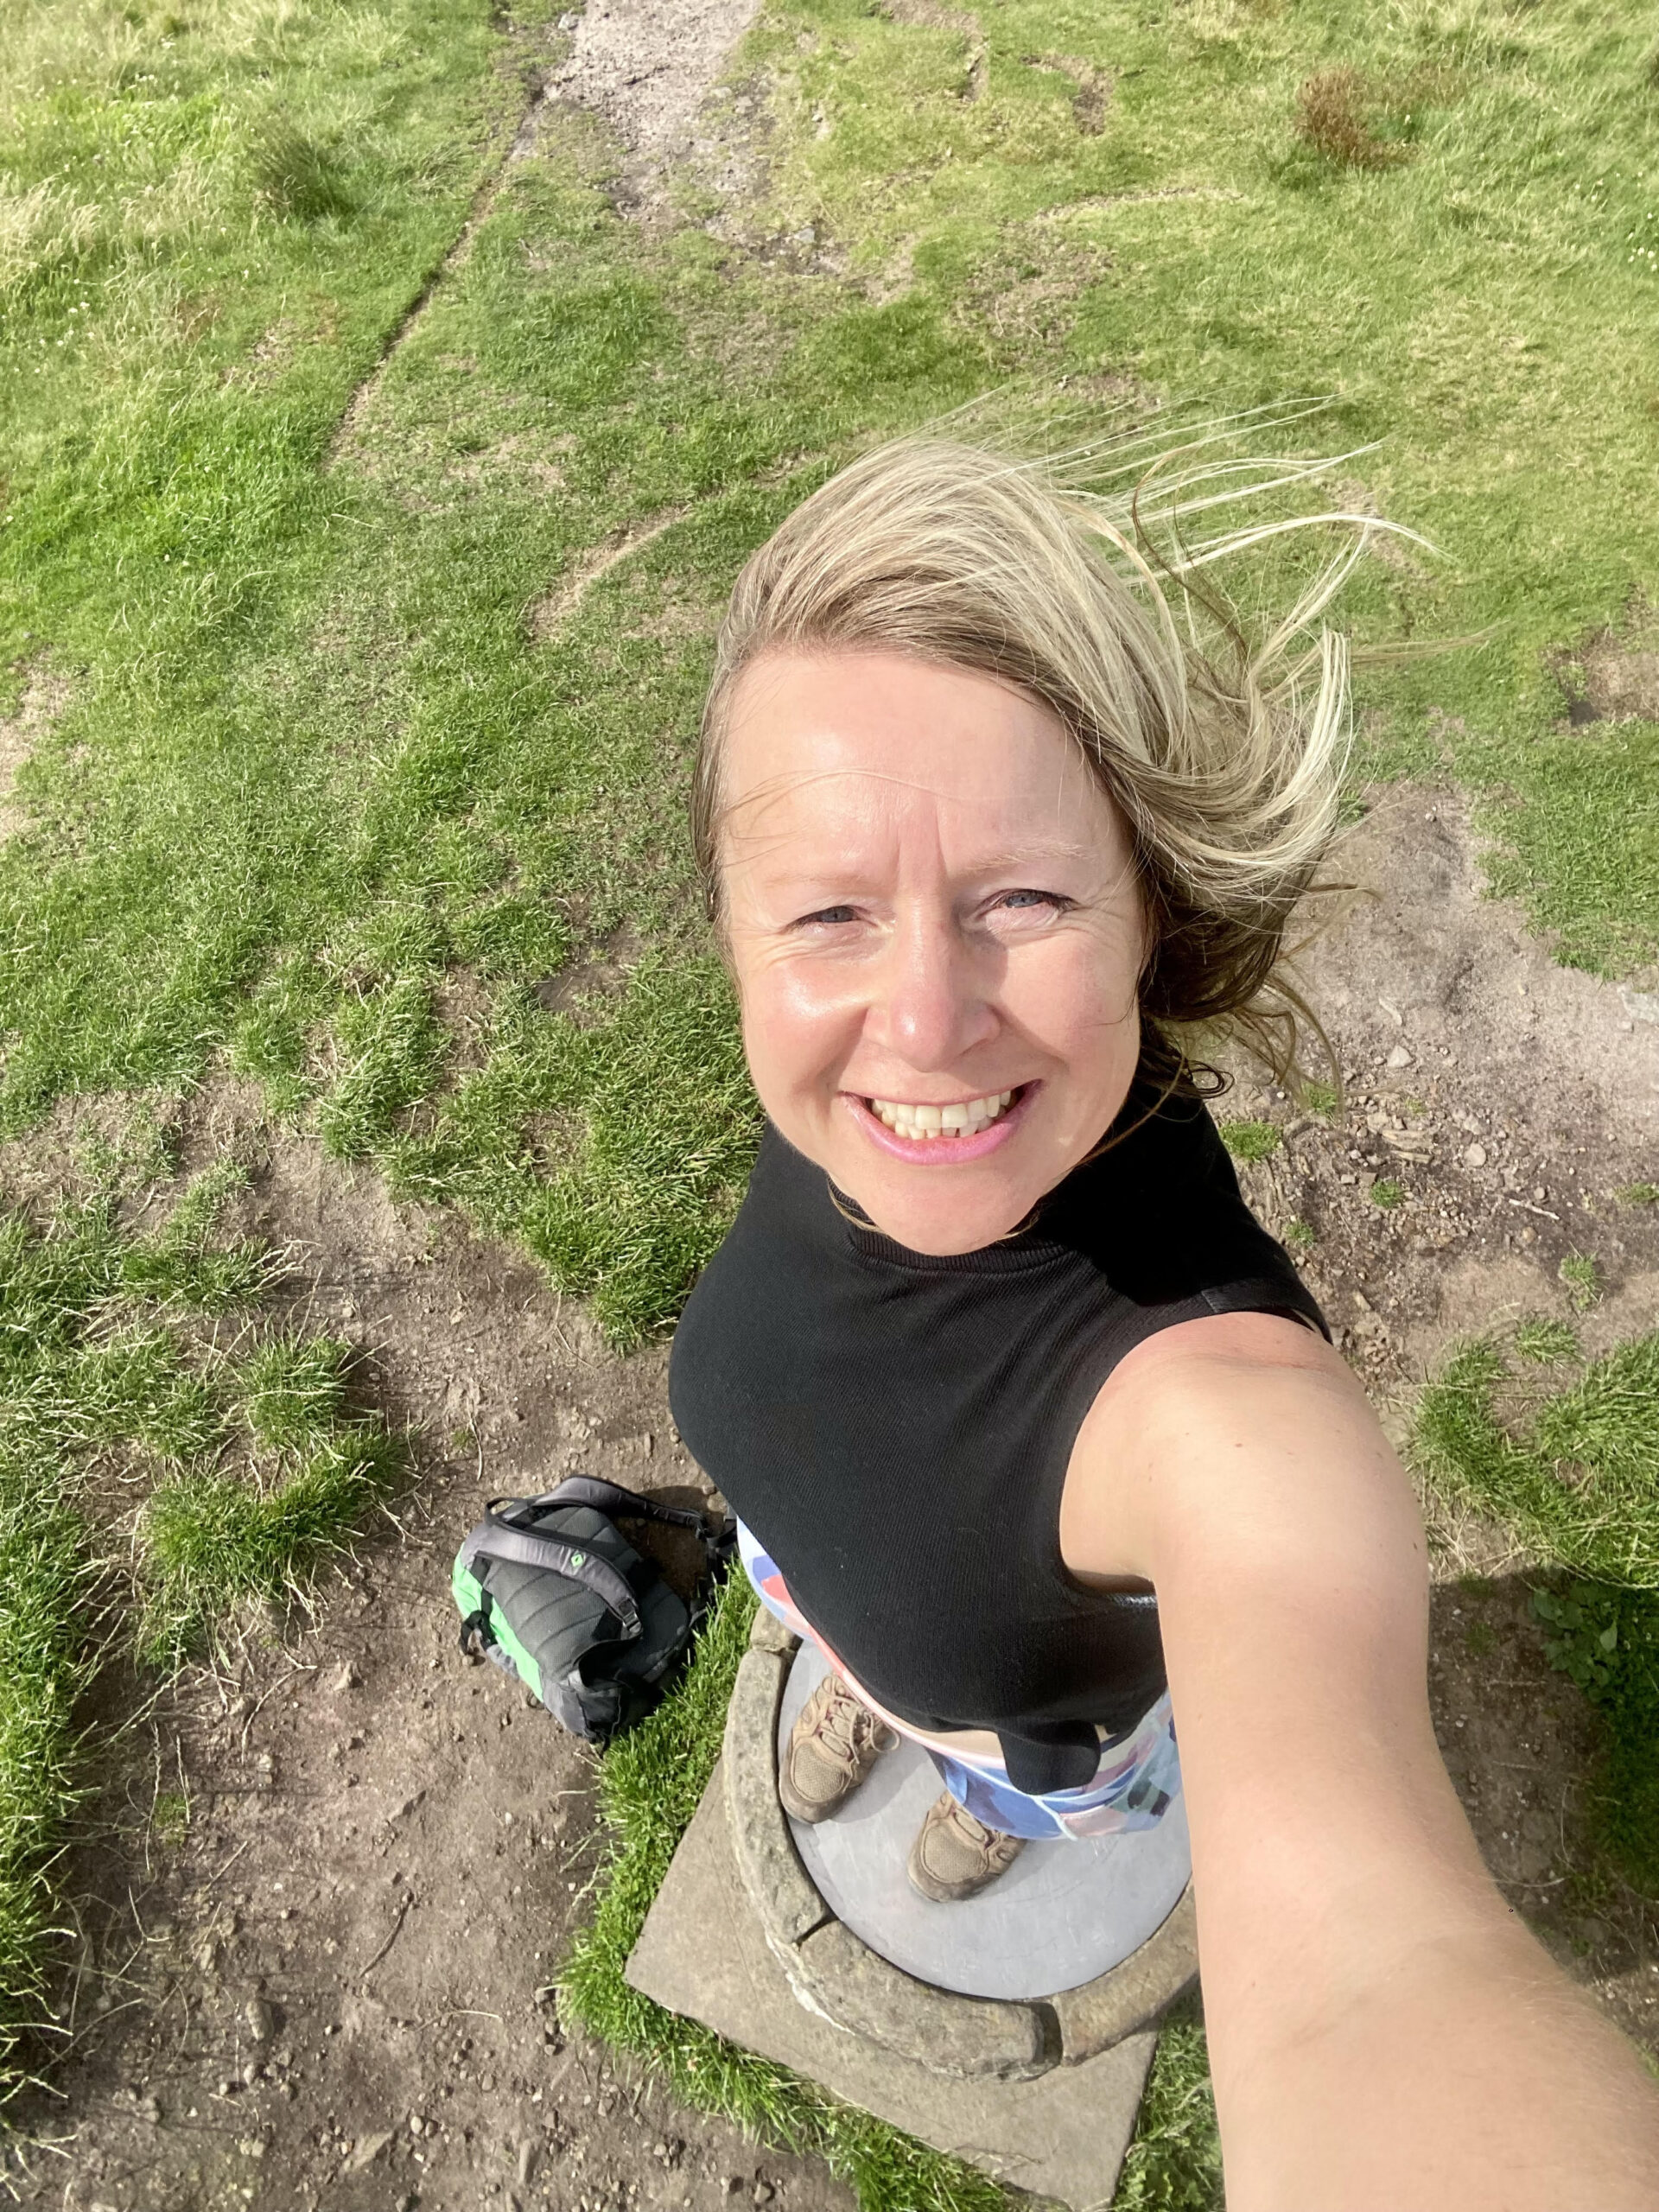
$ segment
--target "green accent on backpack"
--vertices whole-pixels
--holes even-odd
[[[503,1610],[493,1605],[489,1595],[466,1566],[463,1555],[456,1557],[452,1575],[452,1593],[464,1620],[481,1612],[489,1619],[492,1638],[507,1656],[524,1683],[540,1700],[543,1696],[541,1676],[537,1661],[517,1637]]]

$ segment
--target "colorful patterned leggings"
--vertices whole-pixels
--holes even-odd
[[[831,1669],[868,1708],[926,1751],[950,1793],[987,1827],[1028,1840],[1092,1837],[1155,1826],[1181,1786],[1169,1694],[1161,1695],[1132,1730],[1114,1738],[1102,1735],[1100,1764],[1094,1779],[1084,1787],[1033,1796],[1014,1788],[1000,1755],[964,1749],[959,1738],[933,1736],[892,1715],[866,1690],[795,1607],[776,1564],[740,1521],[737,1530],[741,1560],[762,1604],[794,1634],[816,1644]]]

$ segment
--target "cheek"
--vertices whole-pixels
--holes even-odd
[[[837,987],[828,971],[807,963],[769,962],[763,959],[747,965],[739,962],[735,969],[746,1052],[759,1088],[814,1077],[833,1060],[845,1043],[845,1033],[852,1022],[846,991]]]
[[[1136,1031],[1138,970],[1130,948],[1115,947],[1107,954],[1097,943],[1078,938],[1044,948],[1042,957],[1029,963],[1026,972],[1011,976],[1012,997],[1017,996],[1019,1018],[1029,1027],[1050,1038],[1056,1046],[1088,1054],[1112,1051],[1115,1040]]]

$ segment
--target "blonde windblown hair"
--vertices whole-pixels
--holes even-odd
[[[1279,464],[1264,484],[1258,461],[1192,459],[1203,438],[1136,468],[1134,491],[1116,495],[1078,488],[1057,464],[1024,461],[944,437],[917,435],[866,454],[804,501],[747,563],[733,589],[705,708],[694,785],[693,838],[712,920],[721,924],[721,750],[736,684],[757,659],[773,652],[885,649],[994,677],[1052,709],[1130,826],[1149,920],[1149,950],[1141,980],[1144,1076],[1167,1089],[1217,1089],[1222,1079],[1191,1057],[1194,1031],[1230,1031],[1281,1079],[1294,1079],[1298,1022],[1309,1010],[1280,971],[1287,920],[1309,886],[1335,825],[1349,730],[1347,643],[1319,620],[1377,523],[1361,515],[1281,518],[1189,544],[1183,529],[1204,510],[1298,480],[1331,464]],[[1198,580],[1198,571],[1263,539],[1314,521],[1347,525],[1349,541],[1284,617],[1253,643],[1233,613]]]

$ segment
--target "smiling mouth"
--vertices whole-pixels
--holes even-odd
[[[871,1097],[865,1101],[869,1110],[893,1133],[906,1140],[950,1141],[978,1135],[995,1123],[1024,1093],[1025,1084],[1011,1090],[946,1106],[918,1105]]]

